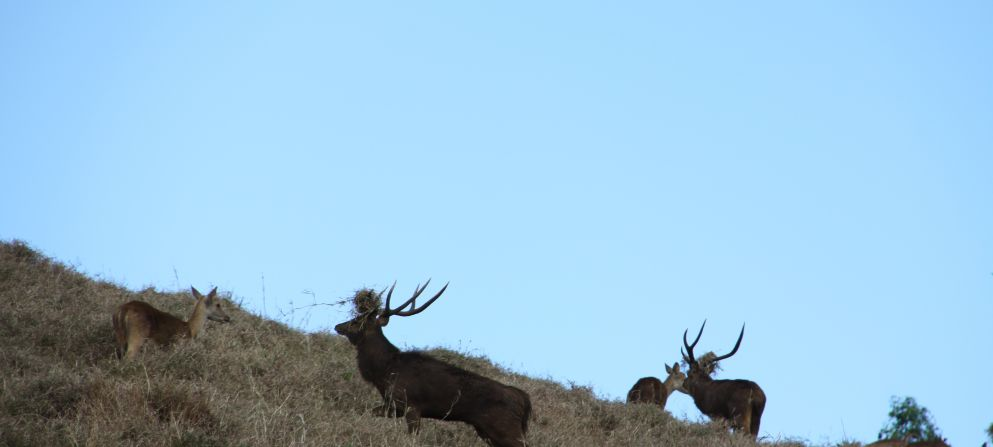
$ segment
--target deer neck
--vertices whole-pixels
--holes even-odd
[[[688,377],[684,380],[683,387],[687,392],[687,394],[691,395],[694,399],[701,398],[706,394],[713,380],[708,376],[697,376],[692,378]]]
[[[205,300],[202,299],[197,301],[192,313],[187,323],[190,338],[196,338],[203,329],[206,320],[207,312]]]
[[[392,344],[384,335],[380,327],[372,334],[361,339],[357,345],[357,359],[360,372],[365,379],[371,382],[376,383],[380,382],[387,373],[387,369],[400,351],[397,347]]]
[[[675,391],[676,387],[674,381],[672,377],[668,377],[663,383],[663,391],[666,397],[670,395]]]

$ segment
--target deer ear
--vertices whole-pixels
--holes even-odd
[[[209,292],[208,297],[208,299],[212,299],[216,297],[217,293],[217,288],[216,286]]]
[[[195,287],[191,286],[191,291],[193,295],[194,299],[196,299],[198,300],[203,298],[202,294],[198,291]]]
[[[680,370],[680,365],[678,362],[674,362],[672,369],[673,370],[677,372],[681,371]]]
[[[665,364],[665,367],[666,373],[671,374],[673,370],[668,364]]]

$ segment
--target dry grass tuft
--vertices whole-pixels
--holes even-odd
[[[719,362],[715,360],[717,356],[713,351],[706,353],[698,359],[698,363],[700,366],[708,375],[713,376],[721,369]]]
[[[187,292],[171,293],[148,288],[133,292],[114,284],[90,278],[35,251],[21,242],[0,242],[0,335],[5,343],[0,351],[0,445],[5,446],[312,446],[483,446],[475,432],[466,424],[424,420],[419,436],[407,436],[402,420],[377,417],[371,411],[381,402],[373,387],[361,380],[356,365],[354,348],[341,337],[325,333],[303,333],[245,311],[227,302],[233,324],[222,325],[208,322],[204,336],[163,349],[148,343],[136,362],[125,364],[115,358],[111,314],[121,303],[138,298],[176,315],[188,316],[193,302]],[[588,388],[564,385],[507,371],[482,357],[465,355],[444,349],[432,349],[429,354],[529,392],[535,409],[528,440],[534,446],[755,446],[751,439],[730,434],[719,424],[687,423],[653,406],[624,404],[597,398]],[[352,299],[358,311],[379,307],[379,294],[363,289]],[[803,445],[790,441],[765,444],[783,446]]]
[[[371,289],[359,289],[352,298],[353,308],[353,317],[369,314],[369,313],[379,311],[382,305],[381,293],[378,293]]]

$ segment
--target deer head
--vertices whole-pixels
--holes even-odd
[[[220,300],[216,298],[218,288],[214,287],[205,298],[196,288],[191,286],[191,291],[198,304],[199,305],[202,300],[206,314],[206,318],[218,322],[230,322],[231,318],[223,311]]]
[[[391,316],[405,317],[415,315],[423,311],[441,296],[448,287],[447,282],[444,287],[420,307],[416,307],[416,300],[424,291],[430,282],[430,278],[423,286],[416,287],[414,294],[399,306],[395,308],[390,307],[391,298],[395,288],[395,283],[389,288],[388,293],[385,289],[377,294],[368,290],[373,305],[372,308],[359,309],[359,315],[352,319],[335,326],[335,331],[340,334],[346,336],[353,345],[357,345],[360,341],[375,334],[381,334],[382,327],[387,325]],[[378,308],[378,303],[384,292],[387,297],[382,308]]]
[[[711,375],[715,368],[717,362],[732,357],[738,350],[742,341],[745,327],[744,324],[734,348],[727,354],[719,356],[706,356],[705,362],[698,362],[698,360],[694,355],[693,350],[696,346],[702,334],[704,328],[706,324],[706,319],[702,325],[693,343],[688,343],[687,338],[688,328],[684,333],[683,340],[686,351],[682,352],[683,358],[688,366],[687,376],[680,391],[688,394],[692,394],[694,388],[698,387],[707,382],[712,381]]]
[[[677,362],[670,367],[667,363],[665,366],[667,377],[664,383],[668,392],[674,391],[682,388],[684,382],[687,376],[680,368],[680,364]]]

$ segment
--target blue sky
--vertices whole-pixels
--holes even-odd
[[[748,326],[740,353],[725,362],[721,377],[754,379],[769,395],[761,434],[815,441],[872,440],[885,421],[890,396],[912,396],[929,409],[952,445],[979,445],[992,419],[993,386],[993,175],[993,5],[989,2],[721,2],[704,5],[578,2],[361,2],[210,3],[173,1],[166,5],[35,1],[0,3],[0,149],[2,153],[0,239],[18,238],[84,271],[137,288],[222,287],[254,310],[310,330],[325,330],[347,317],[347,309],[296,306],[340,299],[361,286],[382,287],[396,280],[402,294],[427,278],[452,283],[445,297],[419,316],[393,321],[386,333],[397,344],[412,347],[445,346],[481,354],[519,372],[592,386],[602,396],[618,399],[641,376],[665,374],[663,364],[678,360],[681,333],[709,319],[699,350],[730,350],[742,322]],[[700,418],[688,396],[676,395],[667,408],[679,417]]]

